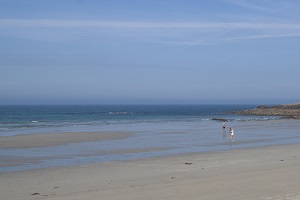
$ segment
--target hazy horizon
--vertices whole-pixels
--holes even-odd
[[[4,103],[0,104],[0,106],[78,106],[99,105],[109,105],[107,106],[114,105],[125,105],[123,106],[129,105],[127,106],[134,105],[154,105],[152,106],[159,105],[167,105],[165,106],[172,105],[271,105],[288,104],[299,103],[299,101],[295,101],[285,100],[283,101],[264,101],[242,102],[216,102],[218,101],[212,102],[160,102],[154,102],[156,101],[150,102],[97,102],[49,102],[51,103],[43,102],[34,102],[32,101],[28,103],[24,102],[20,103]]]

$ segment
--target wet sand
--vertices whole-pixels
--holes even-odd
[[[176,199],[181,200],[199,199],[206,200],[210,199],[239,200],[243,199],[254,200],[300,200],[300,143],[292,145],[285,145],[245,149],[240,149],[217,152],[187,154],[131,161],[119,161],[97,164],[43,169],[14,172],[0,173],[0,189],[1,199],[14,200],[52,199],[57,200],[85,199],[90,200],[99,199],[108,200],[127,200],[138,199],[155,200],[159,199],[170,200]]]
[[[59,132],[59,133],[35,134],[22,135],[2,137],[0,139],[0,148],[31,148],[42,147],[57,146],[64,145],[72,143],[91,142],[93,141],[112,140],[124,139],[129,137],[133,134],[126,132],[69,132],[63,133]]]

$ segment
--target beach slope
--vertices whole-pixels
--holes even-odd
[[[131,161],[123,161],[68,167],[53,168],[16,172],[0,173],[0,189],[1,199],[12,200],[24,200],[43,199],[66,200],[82,199],[89,200],[99,199],[108,200],[123,200],[142,199],[155,200],[159,199],[170,200],[199,199],[206,200],[210,199],[237,200],[245,199],[278,200],[284,199],[293,200],[300,199],[300,144],[266,147],[249,149],[231,150],[220,152],[201,153],[180,155]]]

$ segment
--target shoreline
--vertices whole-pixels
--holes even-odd
[[[177,124],[171,127],[169,125],[156,127],[144,126],[133,129],[128,128],[122,131],[90,132],[85,131],[79,132],[60,132],[11,136],[6,136],[0,137],[0,172],[21,171],[26,170],[48,168],[63,166],[71,166],[127,160],[136,160],[154,157],[161,157],[188,153],[225,151],[231,149],[245,149],[255,147],[300,143],[299,128],[299,121],[295,120],[269,120],[267,121],[254,121],[246,122],[242,121],[228,122],[228,127],[234,126],[235,132],[235,141],[230,140],[228,131],[222,132],[222,122],[218,123],[216,122],[209,124],[205,123]],[[285,132],[284,136],[281,131]]]
[[[290,144],[242,149],[237,149],[215,152],[192,153],[127,161],[117,161],[95,164],[30,170],[14,172],[0,173],[1,185],[0,190],[1,196],[5,199],[23,200],[42,199],[66,200],[73,199],[97,199],[97,198],[114,200],[119,199],[171,199],[223,199],[228,200],[253,199],[295,200],[300,198],[300,144]]]
[[[88,142],[102,141],[109,140],[120,140],[129,138],[134,136],[136,131],[128,130],[130,131],[78,131],[74,130],[74,131],[43,132],[39,133],[29,133],[17,135],[6,136],[0,136],[0,149],[14,149],[39,148],[55,146],[60,146],[79,143]],[[298,123],[300,121],[296,119],[281,118],[277,118],[265,120],[251,120],[247,121],[243,120],[237,121],[231,121],[225,118],[212,118],[212,121],[217,121],[221,123],[225,122],[239,125],[240,122],[246,122],[250,123],[252,122],[256,123],[282,124],[288,122],[294,122]],[[161,134],[183,134],[187,131],[183,130],[170,130],[166,131],[157,131]]]

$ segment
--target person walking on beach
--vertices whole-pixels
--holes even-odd
[[[233,141],[234,139],[234,131],[230,126],[229,134],[230,132],[230,140]]]
[[[222,128],[223,128],[223,132],[225,132],[226,128],[226,124],[224,122]]]

